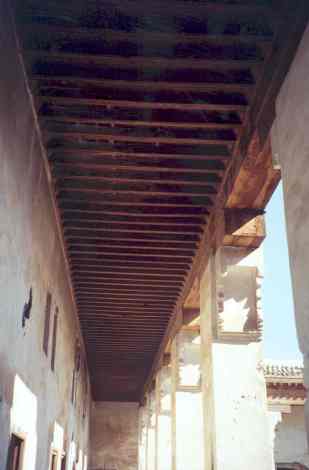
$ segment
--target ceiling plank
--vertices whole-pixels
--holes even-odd
[[[190,57],[186,58],[164,57],[159,57],[131,56],[130,58],[119,55],[111,55],[54,51],[50,50],[28,49],[23,48],[23,55],[31,59],[42,58],[52,61],[61,61],[69,63],[104,65],[103,66],[132,68],[169,69],[175,70],[180,69],[200,69],[233,70],[239,70],[260,67],[263,63],[263,58],[256,57],[252,59],[231,58],[227,59],[223,59],[216,57],[209,59],[206,58],[198,59]]]

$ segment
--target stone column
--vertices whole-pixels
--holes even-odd
[[[273,156],[274,160],[280,164],[282,175],[285,208],[287,227],[287,234],[294,300],[297,332],[298,332],[299,344],[304,357],[305,379],[306,386],[309,387],[309,291],[308,287],[309,277],[309,133],[308,129],[309,121],[309,89],[308,82],[309,60],[309,25],[305,31],[292,65],[284,81],[276,102],[276,117],[271,134]],[[309,430],[309,407],[307,401],[306,408],[307,434]]]
[[[204,470],[203,424],[203,409],[201,385],[201,371],[200,367],[201,357],[201,350],[199,329],[189,329],[183,328],[176,336],[173,341],[172,348],[172,361],[173,377],[172,392],[173,398],[172,402],[173,420],[173,470]]]
[[[260,249],[250,253],[244,248],[225,247],[217,251],[216,255],[212,257],[200,283],[200,310],[201,318],[203,389],[205,429],[205,462],[206,470],[213,468],[217,470],[272,470],[273,460],[270,438],[266,396],[266,387],[261,363],[262,357],[260,338],[261,313],[259,304],[260,286]]]
[[[172,430],[171,407],[171,387],[172,383],[171,376],[171,365],[164,365],[158,373],[156,379],[156,470],[171,470],[172,466]]]

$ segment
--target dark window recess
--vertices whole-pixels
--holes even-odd
[[[12,434],[11,437],[8,452],[6,470],[20,470],[21,459],[23,440],[15,435],[16,434]]]
[[[48,355],[49,336],[50,324],[51,307],[51,303],[52,297],[50,293],[48,291],[46,299],[45,314],[44,332],[43,339],[43,350],[46,356]]]
[[[72,379],[71,396],[71,403],[74,404],[75,390],[75,369],[73,369]]]
[[[22,327],[24,328],[26,324],[26,320],[30,319],[31,310],[32,306],[32,286],[29,291],[29,297],[28,301],[24,304],[22,316]]]
[[[77,384],[77,380],[81,365],[81,357],[80,346],[78,341],[76,341],[75,351],[74,366],[72,381],[72,386],[71,401],[74,405],[76,401]]]
[[[84,363],[84,389],[83,408],[83,419],[85,419],[87,413],[88,397],[88,385],[87,374],[87,370],[85,362]]]
[[[57,470],[57,455],[54,453],[52,453],[51,458],[51,463],[50,470]]]
[[[78,342],[76,344],[75,361],[75,368],[77,372],[78,373],[79,373],[81,366],[81,355],[80,346]]]
[[[51,364],[51,368],[53,372],[55,369],[55,363],[56,349],[57,335],[58,317],[58,309],[57,307],[54,316],[53,330],[52,345]]]
[[[66,470],[66,456],[64,455],[62,455],[61,460],[61,465],[60,470]]]

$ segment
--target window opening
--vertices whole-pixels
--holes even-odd
[[[29,297],[28,301],[24,304],[22,316],[22,327],[24,328],[26,324],[26,320],[30,319],[30,317],[32,306],[32,286],[29,291]]]
[[[56,344],[57,340],[57,335],[58,317],[58,309],[57,307],[55,312],[54,319],[53,330],[52,347],[51,364],[51,368],[53,372],[55,368]]]
[[[75,352],[74,366],[72,380],[71,401],[74,405],[76,401],[77,387],[77,380],[81,365],[81,355],[80,346],[78,341],[76,341]]]

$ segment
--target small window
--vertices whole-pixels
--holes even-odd
[[[57,334],[58,316],[58,309],[57,307],[55,312],[54,319],[53,330],[52,347],[51,364],[51,368],[53,372],[55,368],[56,344],[57,340]]]
[[[71,395],[71,403],[74,404],[75,394],[75,368],[73,369],[72,378]]]
[[[84,380],[85,386],[84,391],[83,408],[83,412],[82,416],[84,420],[85,419],[87,414],[88,398],[87,378],[87,375],[85,372]]]
[[[7,470],[21,470],[22,453],[23,441],[23,440],[14,434],[12,434],[9,447],[7,461]]]
[[[80,346],[78,341],[76,341],[75,350],[74,366],[72,378],[71,399],[72,404],[75,404],[76,401],[77,385],[78,374],[80,370],[81,364],[81,355]]]
[[[49,335],[50,327],[51,302],[52,298],[52,297],[50,293],[48,291],[46,299],[45,314],[44,334],[43,337],[43,350],[46,356],[48,356]]]

